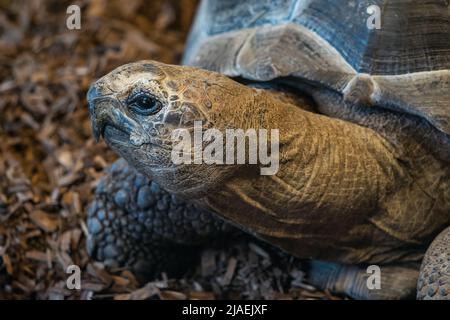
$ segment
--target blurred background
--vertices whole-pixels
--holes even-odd
[[[101,265],[90,260],[85,249],[86,234],[85,211],[104,168],[110,165],[117,157],[102,143],[94,144],[84,96],[91,82],[122,64],[142,59],[153,59],[168,63],[179,63],[197,4],[195,0],[166,1],[162,0],[90,1],[0,0],[0,299],[112,299],[259,298],[333,298],[327,293],[318,292],[303,282],[303,274],[300,262],[256,243],[239,244],[223,250],[213,249],[202,252],[199,267],[187,272],[183,279],[170,279],[163,273],[147,284],[138,283],[132,273],[126,270],[107,270]],[[82,290],[68,290],[66,286],[66,267],[73,264],[80,266],[82,271]],[[81,30],[68,30],[66,26],[67,6],[77,4],[81,9]]]

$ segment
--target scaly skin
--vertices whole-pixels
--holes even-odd
[[[440,234],[433,242],[428,250],[422,263],[421,271],[418,283],[417,294],[417,299],[434,300],[450,300],[450,252],[448,248],[450,241],[450,226],[440,233]]]
[[[225,237],[239,236],[241,232],[210,213],[169,194],[160,188],[157,184],[128,166],[124,160],[120,159],[113,164],[96,188],[95,199],[89,207],[87,224],[89,230],[88,251],[91,256],[111,267],[129,267],[142,277],[157,274],[162,271],[177,273],[184,270],[195,258],[200,246]]]
[[[215,212],[261,238],[299,257],[320,259],[347,264],[418,263],[423,256],[427,242],[450,220],[449,169],[443,160],[436,157],[426,158],[428,166],[418,166],[408,160],[422,144],[414,138],[401,140],[403,127],[391,129],[392,140],[379,134],[390,120],[398,117],[391,112],[386,119],[363,126],[311,112],[312,106],[305,100],[294,104],[279,98],[275,92],[245,86],[219,74],[188,67],[171,66],[151,61],[146,61],[122,66],[93,84],[88,95],[94,131],[97,137],[102,135],[110,146],[140,172],[155,181],[171,194],[193,200],[201,207]],[[280,170],[273,176],[259,176],[259,165],[236,165],[174,164],[171,160],[171,132],[178,128],[192,129],[194,120],[203,121],[204,127],[223,131],[227,128],[280,130]],[[143,92],[152,99],[157,107],[150,113],[137,112],[130,101],[136,92]],[[423,177],[435,183],[424,187],[419,177]],[[424,217],[434,223],[423,226]],[[406,117],[401,117],[400,124],[409,121]]]

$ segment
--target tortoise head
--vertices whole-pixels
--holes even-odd
[[[201,190],[207,191],[213,183],[217,184],[226,173],[232,170],[231,166],[224,167],[210,165],[201,167],[197,164],[175,163],[173,159],[174,133],[184,130],[193,133],[195,125],[201,124],[203,130],[209,127],[223,126],[225,123],[232,126],[235,122],[231,111],[223,112],[222,102],[238,98],[232,86],[245,87],[219,74],[188,67],[168,65],[152,61],[141,61],[119,67],[92,84],[87,95],[94,136],[98,139],[102,136],[110,147],[139,171],[154,179],[167,190],[176,193],[189,193],[198,195]],[[228,92],[233,92],[232,97]]]

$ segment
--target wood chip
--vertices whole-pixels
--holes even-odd
[[[229,260],[228,265],[226,272],[221,281],[224,286],[225,284],[225,286],[230,284],[236,269],[237,263],[237,259],[233,257],[232,256]]]
[[[262,257],[266,259],[270,259],[270,257],[268,253],[259,246],[252,242],[250,243],[249,244],[249,248],[254,252]]]
[[[38,261],[47,263],[48,259],[48,257],[47,252],[45,252],[34,250],[30,250],[32,251],[27,251],[25,255],[26,257],[26,258]]]
[[[215,300],[215,296],[213,292],[199,292],[193,291],[189,293],[189,299],[198,300]]]
[[[14,271],[14,269],[10,258],[9,255],[5,254],[3,256],[2,254],[3,264],[5,265],[7,273],[10,275],[12,275]]]
[[[184,300],[187,298],[186,294],[179,292],[175,291],[165,290],[166,291],[162,291],[160,295],[162,300]]]
[[[82,282],[83,291],[84,290],[92,291],[94,292],[98,292],[102,291],[105,287],[105,285],[101,283],[89,282]]]
[[[160,296],[160,290],[155,286],[151,283],[149,283],[143,287],[128,294],[121,294],[114,297],[115,300],[145,300],[150,298],[156,295],[156,296]]]
[[[47,232],[52,232],[56,230],[57,230],[59,224],[59,220],[53,216],[45,212],[40,210],[36,210],[29,215],[30,219],[39,227],[43,230]]]
[[[126,287],[126,286],[130,284],[130,280],[126,278],[117,276],[112,276],[113,281],[117,284],[117,285]]]
[[[215,253],[211,250],[206,250],[202,253],[201,258],[201,272],[203,277],[211,276],[215,271],[216,269]]]

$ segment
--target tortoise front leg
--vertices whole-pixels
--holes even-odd
[[[417,299],[432,300],[450,300],[450,227],[448,227],[437,236],[428,249],[423,260],[417,286]]]
[[[111,267],[128,267],[141,277],[153,276],[159,272],[179,273],[187,268],[197,255],[199,246],[225,236],[241,232],[210,213],[200,209],[193,205],[181,200],[163,190],[154,182],[137,172],[122,159],[115,162],[97,186],[95,197],[88,210],[88,218],[87,222],[89,233],[87,245],[89,254],[95,259]]]

